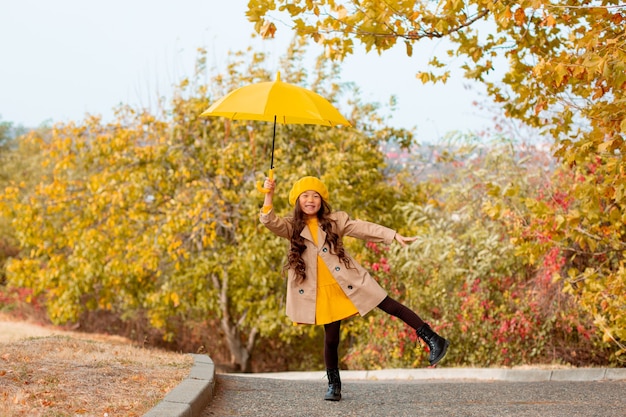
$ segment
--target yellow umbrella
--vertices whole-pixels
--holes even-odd
[[[313,91],[289,83],[281,82],[279,71],[274,82],[261,82],[236,89],[212,104],[201,116],[217,116],[226,117],[232,120],[253,120],[274,122],[274,126],[269,177],[273,179],[274,161],[274,148],[277,123],[284,124],[310,124],[330,126],[342,125],[350,126],[350,124],[329,101]],[[256,187],[261,191],[266,193],[270,190],[262,188],[258,182]]]

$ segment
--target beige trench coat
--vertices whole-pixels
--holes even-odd
[[[304,324],[315,324],[315,318],[317,279],[317,255],[321,257],[342,289],[358,310],[362,317],[377,306],[387,295],[386,291],[378,284],[364,268],[351,258],[353,267],[347,268],[336,255],[331,254],[329,246],[326,240],[326,233],[319,227],[318,242],[323,246],[317,247],[314,243],[309,228],[305,227],[300,235],[305,239],[306,249],[302,254],[306,267],[306,279],[301,282],[297,279],[293,270],[289,267],[288,274],[286,309],[286,314],[294,322]],[[389,228],[376,224],[364,221],[350,219],[346,212],[333,212],[330,217],[335,221],[335,232],[341,237],[349,236],[372,242],[382,242],[389,245],[394,239],[396,232]],[[272,210],[265,214],[261,213],[260,218],[261,223],[278,236],[290,239],[293,228],[290,218],[278,217]]]

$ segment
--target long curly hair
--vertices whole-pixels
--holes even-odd
[[[293,218],[293,232],[290,241],[290,246],[286,268],[294,269],[297,279],[302,281],[306,279],[306,266],[304,261],[302,255],[306,249],[305,240],[301,235],[302,230],[307,227],[305,214],[296,201]],[[350,259],[345,250],[342,241],[337,233],[335,232],[333,227],[335,223],[330,217],[332,210],[331,206],[322,198],[320,209],[317,214],[319,227],[326,233],[326,241],[330,247],[330,252],[338,257],[347,268],[353,268]]]

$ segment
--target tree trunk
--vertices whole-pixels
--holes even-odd
[[[251,330],[247,343],[244,345],[241,339],[241,334],[238,328],[233,324],[223,318],[221,321],[222,328],[225,333],[228,345],[231,355],[231,363],[237,367],[240,371],[248,373],[252,372],[251,361],[252,350],[258,331],[256,327]]]
[[[242,372],[251,372],[251,357],[258,332],[258,327],[252,327],[245,345],[242,339],[240,328],[243,325],[246,315],[245,313],[236,323],[232,318],[229,309],[230,304],[228,298],[228,275],[224,271],[224,276],[221,282],[217,276],[213,274],[212,279],[215,287],[219,292],[219,304],[221,312],[221,316],[220,325],[225,334],[226,340],[231,356],[231,363]]]

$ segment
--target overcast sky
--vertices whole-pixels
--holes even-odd
[[[290,30],[279,24],[276,39],[267,41],[251,39],[253,27],[245,18],[246,0],[109,0],[104,2],[87,0],[0,0],[0,120],[31,127],[41,124],[82,120],[87,113],[101,115],[106,121],[112,119],[114,108],[120,104],[145,107],[154,105],[156,97],[169,95],[173,90],[172,85],[184,77],[192,74],[197,48],[203,47],[208,50],[209,66],[220,69],[227,60],[227,52],[243,50],[250,45],[269,54],[273,72],[279,70],[278,61],[292,37]],[[398,98],[398,107],[390,123],[398,127],[416,127],[419,139],[431,142],[452,130],[466,131],[487,125],[490,115],[481,115],[472,105],[472,101],[481,99],[476,91],[466,89],[459,72],[445,85],[425,86],[415,79],[415,73],[422,69],[435,48],[443,52],[444,45],[430,44],[417,48],[414,58],[406,57],[402,48],[381,55],[360,53],[342,66],[341,81],[357,83],[361,87],[364,100],[386,103],[392,94]]]

